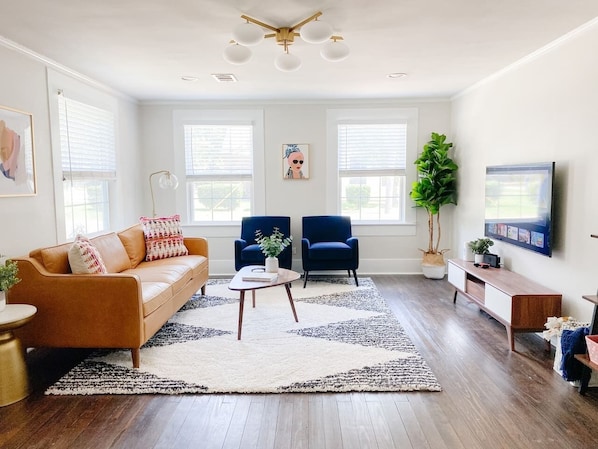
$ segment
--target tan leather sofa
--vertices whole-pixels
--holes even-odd
[[[160,329],[167,320],[199,290],[204,294],[208,275],[208,244],[206,238],[185,238],[184,243],[190,255],[145,262],[145,238],[140,224],[119,232],[102,235],[91,239],[98,250],[107,268],[108,274],[72,274],[68,259],[70,243],[33,250],[28,257],[11,258],[18,264],[21,282],[9,289],[6,302],[31,304],[37,307],[37,313],[31,322],[15,332],[25,347],[120,348],[131,349],[134,368],[140,365],[140,347]]]

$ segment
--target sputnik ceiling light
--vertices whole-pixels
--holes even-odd
[[[246,63],[251,59],[252,53],[248,47],[259,44],[265,38],[275,38],[277,44],[283,46],[283,52],[277,56],[274,63],[277,68],[285,73],[297,70],[301,67],[301,60],[295,55],[289,52],[289,47],[293,44],[295,37],[299,37],[307,43],[320,44],[327,42],[321,49],[320,54],[326,60],[333,62],[341,61],[347,57],[350,51],[348,46],[342,42],[343,38],[334,34],[331,26],[327,23],[317,20],[323,14],[317,11],[315,14],[291,27],[275,27],[245,15],[240,15],[246,22],[235,27],[233,31],[233,39],[224,52],[224,57],[227,62],[238,65]],[[273,33],[265,34],[262,29],[273,31]]]

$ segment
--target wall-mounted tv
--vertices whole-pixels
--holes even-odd
[[[485,236],[524,248],[550,257],[552,253],[553,219],[553,193],[555,162],[550,162],[515,165],[487,166],[486,170],[485,193]]]

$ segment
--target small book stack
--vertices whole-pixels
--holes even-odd
[[[245,281],[252,282],[256,281],[263,282],[272,282],[276,280],[278,275],[277,273],[257,272],[252,272],[243,276],[242,280]]]

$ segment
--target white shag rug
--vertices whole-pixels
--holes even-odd
[[[207,296],[195,295],[141,350],[140,369],[132,369],[129,350],[99,350],[79,364],[45,392],[50,395],[137,394],[325,392],[374,391],[440,391],[441,387],[389,308],[370,278],[360,278],[358,288],[350,278],[311,277],[306,289],[298,281],[291,288],[299,321],[295,323],[284,286],[256,290],[256,308],[252,308],[251,295],[246,295],[242,339],[237,341],[238,309],[239,293],[228,290],[228,280],[210,280],[206,289]]]

